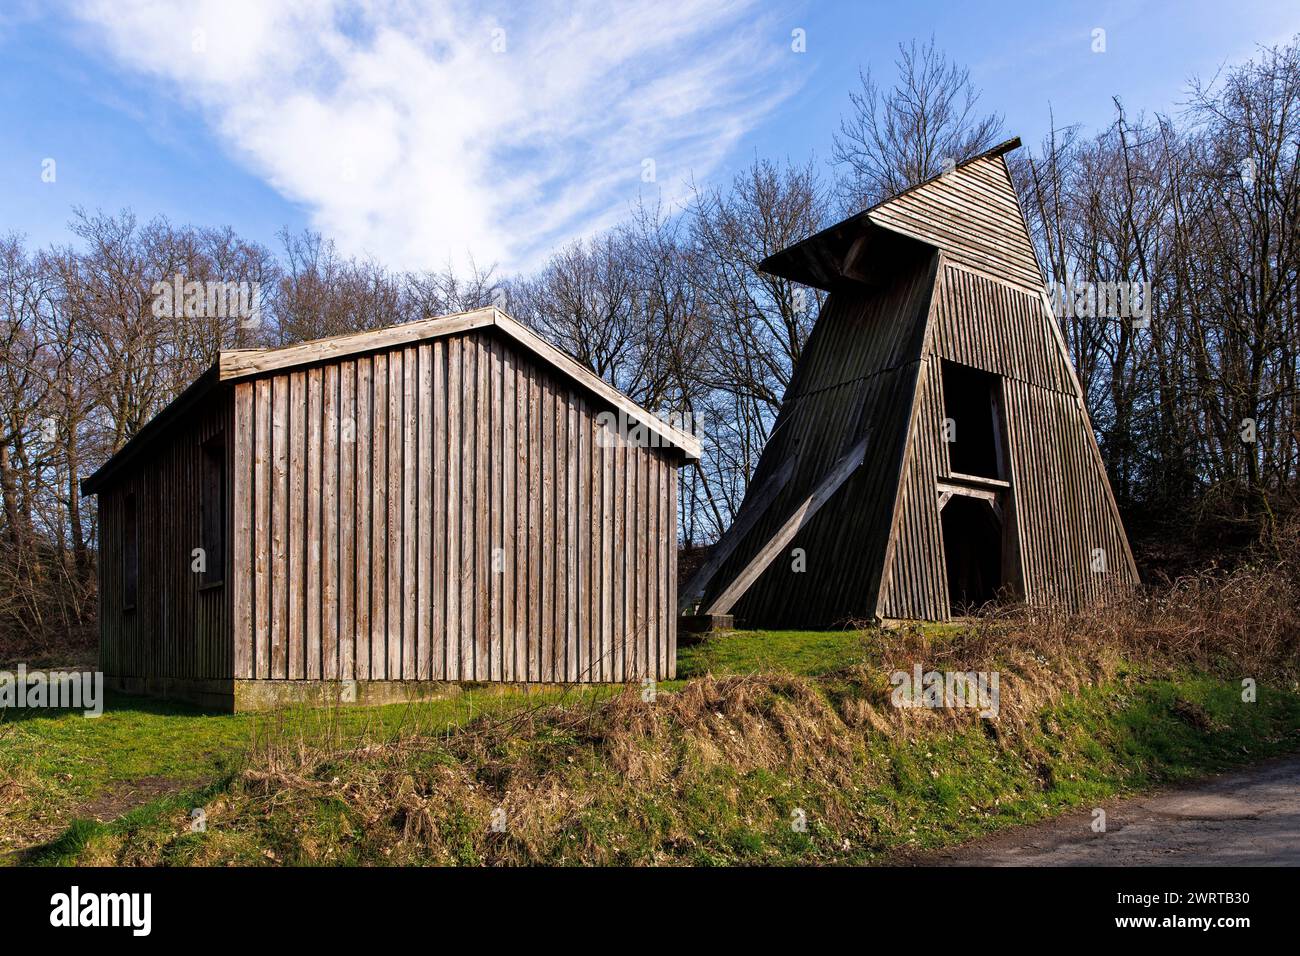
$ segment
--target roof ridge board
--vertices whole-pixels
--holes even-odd
[[[954,170],[961,169],[983,160],[998,158],[1022,145],[1020,138],[1016,136],[957,163],[952,170],[947,170],[912,185],[856,213],[830,225],[764,258],[759,264],[759,270],[773,274],[768,266],[776,266],[776,260],[784,258],[792,251],[844,229],[859,225],[862,221],[873,224],[870,214],[898,199],[933,183]]]
[[[1001,158],[1004,154],[1017,148],[1021,145],[1020,137],[1014,137],[986,151],[968,158],[955,164],[951,170],[945,170],[912,185],[876,203],[863,212],[869,213],[896,200],[942,180],[951,173],[987,159]]]
[[[692,461],[698,461],[703,451],[698,439],[666,422],[607,383],[549,341],[492,305],[482,308],[426,318],[366,331],[335,335],[272,349],[222,349],[216,362],[151,419],[116,452],[82,482],[83,494],[91,493],[108,477],[163,431],[201,396],[218,385],[296,367],[341,359],[351,355],[422,341],[434,334],[446,335],[495,325],[523,347],[657,435]]]
[[[438,331],[448,334],[494,323],[495,306],[489,306],[440,316],[430,316],[367,330],[338,334],[272,348],[256,349],[222,349],[219,360],[222,380],[238,379],[269,371],[385,348],[426,337],[426,333]],[[246,361],[242,366],[236,359]],[[474,321],[472,317],[477,317],[482,321]]]

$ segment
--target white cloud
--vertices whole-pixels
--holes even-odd
[[[622,216],[641,187],[642,159],[655,159],[658,186],[671,202],[688,178],[706,179],[740,138],[794,89],[800,71],[791,69],[782,31],[767,29],[752,0],[677,0],[673,2],[529,3],[498,17],[459,3],[368,3],[207,0],[184,5],[148,0],[81,0],[74,9],[111,56],[131,71],[158,78],[199,109],[234,155],[286,197],[310,210],[313,225],[349,251],[372,255],[396,267],[421,268],[474,258],[513,269],[535,265],[554,245],[605,226]]]

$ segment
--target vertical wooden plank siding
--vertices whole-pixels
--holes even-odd
[[[945,266],[927,341],[893,541],[893,556],[880,599],[880,616],[942,620],[948,617],[946,581],[934,483],[950,475],[943,435],[942,359],[1001,375],[1011,492],[1008,514],[1019,555],[1024,600],[1034,605],[1078,608],[1113,597],[1134,584],[1123,530],[1114,511],[1102,464],[1092,455],[1092,440],[1064,351],[1056,345],[1049,324],[1054,321],[1041,303],[1041,296],[953,262]],[[1092,555],[1099,548],[1106,556],[1106,571],[1093,571]]]
[[[322,680],[323,638],[321,615],[321,596],[324,573],[323,561],[324,541],[322,533],[323,505],[321,481],[323,473],[322,424],[323,408],[323,370],[318,367],[307,370],[307,392],[305,429],[306,435],[306,467],[304,548],[305,552],[303,567],[305,582],[305,666],[303,674],[306,679]]]
[[[418,679],[417,665],[419,572],[418,558],[419,532],[418,519],[419,465],[419,444],[417,436],[420,425],[418,414],[418,390],[419,385],[418,348],[409,347],[403,351],[402,450],[402,537],[403,545],[401,586],[402,612],[400,674],[403,680]]]
[[[425,680],[432,679],[431,644],[433,607],[432,602],[433,485],[432,426],[433,350],[429,343],[418,346],[418,415],[417,428],[418,462],[416,482],[416,501],[418,532],[417,560],[415,570],[416,610],[417,616],[415,677]]]
[[[355,403],[354,429],[355,433],[354,499],[355,513],[355,537],[353,553],[355,572],[354,598],[355,614],[353,625],[354,647],[353,675],[343,674],[345,679],[351,676],[359,680],[370,679],[370,644],[371,570],[373,551],[373,533],[371,484],[372,470],[372,412],[373,360],[369,357],[360,357],[356,362]]]
[[[446,544],[450,535],[447,508],[447,383],[446,342],[436,340],[432,345],[433,376],[432,413],[433,464],[432,503],[433,509],[431,583],[431,620],[430,679],[446,679],[448,672],[446,598],[447,554]]]
[[[801,572],[786,555],[777,555],[732,607],[736,618],[752,627],[831,626],[875,617],[944,620],[950,613],[937,483],[952,477],[944,436],[943,362],[951,362],[995,375],[1007,488],[999,492],[1003,511],[1003,581],[1031,603],[1079,608],[1128,590],[1137,576],[1068,353],[1045,299],[1040,271],[1001,151],[974,160],[874,207],[859,221],[841,224],[772,258],[768,267],[788,278],[805,273],[831,291],[793,374],[770,438],[712,576],[702,594],[706,606],[739,577],[849,447],[866,438],[868,451],[863,464],[789,543],[807,563]],[[872,253],[860,262],[853,250],[865,239]],[[1093,570],[1094,557],[1103,555],[1106,571]]]
[[[502,611],[501,676],[514,673],[518,658],[518,643],[521,637],[515,597],[518,560],[518,548],[514,546],[516,529],[517,447],[516,425],[518,402],[516,383],[516,366],[510,350],[505,348],[502,353],[501,432],[501,473],[502,497],[500,506],[501,522],[502,573],[499,593]]]
[[[368,519],[371,526],[370,545],[370,593],[369,678],[379,680],[387,678],[387,656],[389,597],[387,584],[389,571],[388,550],[388,492],[389,488],[388,469],[388,362],[389,356],[381,353],[373,357],[371,377],[372,394],[371,405],[371,508]]]
[[[339,481],[338,477],[340,424],[338,403],[340,391],[338,365],[330,365],[323,368],[322,446],[321,497],[322,519],[320,529],[321,537],[321,584],[318,589],[321,620],[322,648],[321,679],[334,680],[338,677],[338,642],[340,576],[338,571],[340,546],[339,517]]]
[[[256,493],[256,462],[251,444],[235,468],[235,432],[255,436],[254,386],[249,382],[241,392],[231,389],[202,403],[189,414],[185,427],[159,439],[146,455],[99,491],[100,527],[100,666],[110,678],[222,680],[255,667],[253,641],[257,618],[258,567],[247,559],[257,511],[250,506]],[[193,570],[193,550],[202,547],[200,496],[204,444],[221,437],[227,463],[225,560],[221,582],[204,584],[202,575]],[[138,583],[135,607],[125,607],[123,546],[126,536],[126,497],[135,496]],[[241,594],[237,613],[235,594]]]
[[[253,491],[255,457],[250,455],[231,469],[232,509],[228,513],[232,519],[233,531],[227,549],[229,553],[228,568],[244,562],[253,569],[252,573],[239,575],[227,574],[226,579],[232,581],[233,591],[231,598],[234,617],[232,628],[232,655],[231,674],[246,678],[252,677],[254,648],[253,588],[256,571],[252,549]],[[250,449],[255,443],[254,400],[254,382],[242,382],[235,387],[233,434],[248,435]],[[235,463],[234,454],[227,456],[227,462]]]
[[[109,676],[147,679],[609,681],[670,678],[675,671],[677,450],[623,443],[596,419],[607,406],[558,371],[487,328],[271,373],[219,389],[143,458],[100,490],[101,662]],[[205,584],[190,568],[192,550],[200,545],[203,444],[221,435],[225,444],[227,535],[222,581]],[[134,494],[140,559],[137,607],[123,607],[126,496]]]
[[[1078,608],[1114,596],[1137,583],[1131,556],[1064,343],[1043,300],[1041,277],[1003,159],[991,156],[963,167],[958,173],[888,202],[873,219],[941,247],[945,260],[924,358],[926,366],[910,434],[906,474],[891,547],[895,552],[880,600],[881,616],[939,618],[947,617],[941,535],[932,490],[935,481],[948,476],[947,451],[940,438],[943,413],[941,359],[1000,375],[1008,471],[1007,544],[1017,552],[1023,597],[1030,603]],[[1106,570],[1093,570],[1093,554],[1105,554]]]
[[[874,616],[885,562],[885,548],[893,518],[928,311],[937,271],[937,254],[923,249],[900,259],[892,273],[896,281],[880,292],[848,287],[827,300],[788,389],[770,439],[750,485],[749,495],[761,498],[763,486],[793,460],[793,469],[715,576],[705,595],[705,605],[742,571],[800,503],[807,499],[847,451],[867,437],[866,462],[837,490],[835,498],[812,519],[739,600],[733,610],[737,619],[772,626],[833,626]],[[798,570],[793,558],[794,549],[801,551],[805,570]]]
[[[358,494],[356,475],[357,447],[356,362],[348,360],[340,363],[339,429],[338,500],[339,539],[337,567],[339,603],[338,610],[338,669],[336,678],[355,678],[356,630],[356,522],[355,505]]]
[[[478,442],[476,409],[478,400],[477,377],[478,340],[467,336],[461,343],[460,367],[461,400],[459,408],[461,442],[458,447],[448,451],[458,464],[458,493],[448,505],[458,511],[461,537],[456,579],[459,591],[458,664],[457,676],[464,675],[468,679],[473,679],[475,670],[475,626],[477,618],[475,603],[475,564],[478,517],[474,506],[477,446]]]
[[[285,464],[287,474],[288,493],[286,522],[288,545],[286,567],[287,610],[286,643],[287,678],[304,679],[306,653],[304,592],[307,575],[305,555],[306,474],[308,470],[306,413],[307,409],[305,371],[294,371],[288,377],[288,446]]]
[[[388,564],[387,569],[387,631],[385,637],[384,673],[388,680],[402,679],[402,662],[406,609],[403,582],[405,568],[404,485],[406,460],[404,436],[404,390],[405,352],[399,349],[389,353],[388,417],[387,421],[388,449],[386,464],[388,482],[387,517]]]
[[[289,496],[289,452],[288,439],[289,417],[289,384],[287,375],[273,380],[271,417],[272,439],[272,487],[270,491],[270,540],[268,544],[270,559],[270,629],[271,659],[269,676],[273,679],[288,678],[286,650],[289,615],[288,593],[286,588],[289,558],[288,544]]]
[[[447,474],[444,508],[446,519],[444,578],[443,583],[445,611],[444,617],[446,657],[444,668],[444,679],[454,679],[460,675],[461,622],[460,617],[461,567],[460,550],[462,541],[464,516],[460,506],[461,414],[461,338],[454,338],[446,343],[447,386],[445,403],[447,427],[447,438],[444,459]]]
[[[475,517],[476,550],[474,562],[475,618],[474,679],[487,681],[490,676],[489,626],[491,594],[490,551],[490,451],[494,437],[489,428],[489,417],[495,399],[489,390],[493,340],[485,337],[478,342],[477,354],[475,420],[476,435],[472,510]]]
[[[254,583],[252,617],[254,624],[255,661],[251,677],[266,679],[270,676],[270,614],[271,602],[270,555],[266,545],[270,532],[271,446],[271,382],[265,378],[253,383],[254,391],[253,437],[247,440],[253,459],[253,536],[247,548],[252,557],[252,574]]]

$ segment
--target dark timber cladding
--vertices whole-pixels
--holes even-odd
[[[557,683],[669,678],[675,674],[677,467],[700,454],[695,440],[653,417],[508,317],[490,309],[280,349],[225,352],[209,374],[83,485],[101,500],[101,654],[107,675],[124,689],[171,693],[235,707],[278,698],[265,688],[319,689],[337,681],[358,681],[358,693],[394,682],[499,681]],[[202,538],[203,488],[225,488],[224,573],[194,574],[189,557]],[[140,578],[136,608],[122,607],[124,566],[131,551],[123,516],[129,506],[138,514]],[[645,425],[645,441],[621,441],[607,424]],[[211,476],[213,462],[230,462],[224,483]]]
[[[736,521],[683,593],[682,607],[758,626],[826,626],[867,619],[947,619],[993,599],[1020,599],[1039,605],[1079,608],[1122,592],[1136,583],[1136,572],[1070,359],[1045,296],[1039,269],[1002,154],[1020,144],[1013,140],[791,247],[762,263],[765,271],[831,291],[798,365]]]

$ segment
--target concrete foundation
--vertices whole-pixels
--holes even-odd
[[[727,614],[702,614],[682,615],[678,617],[678,642],[679,646],[697,643],[705,637],[709,632],[734,629],[734,616]]]
[[[229,713],[272,710],[290,706],[380,705],[452,698],[470,690],[492,694],[525,691],[540,692],[587,687],[592,685],[452,682],[434,681],[385,681],[255,680],[208,680],[128,677],[105,675],[105,686],[114,692],[190,703],[205,709]]]
[[[114,692],[183,702],[193,704],[204,709],[227,712],[233,712],[235,708],[233,682],[229,680],[207,680],[152,677],[134,677],[105,674],[105,687]]]
[[[734,629],[734,617],[729,614],[702,614],[679,616],[678,622],[679,630],[685,630],[695,633],[713,630],[727,630]]]

